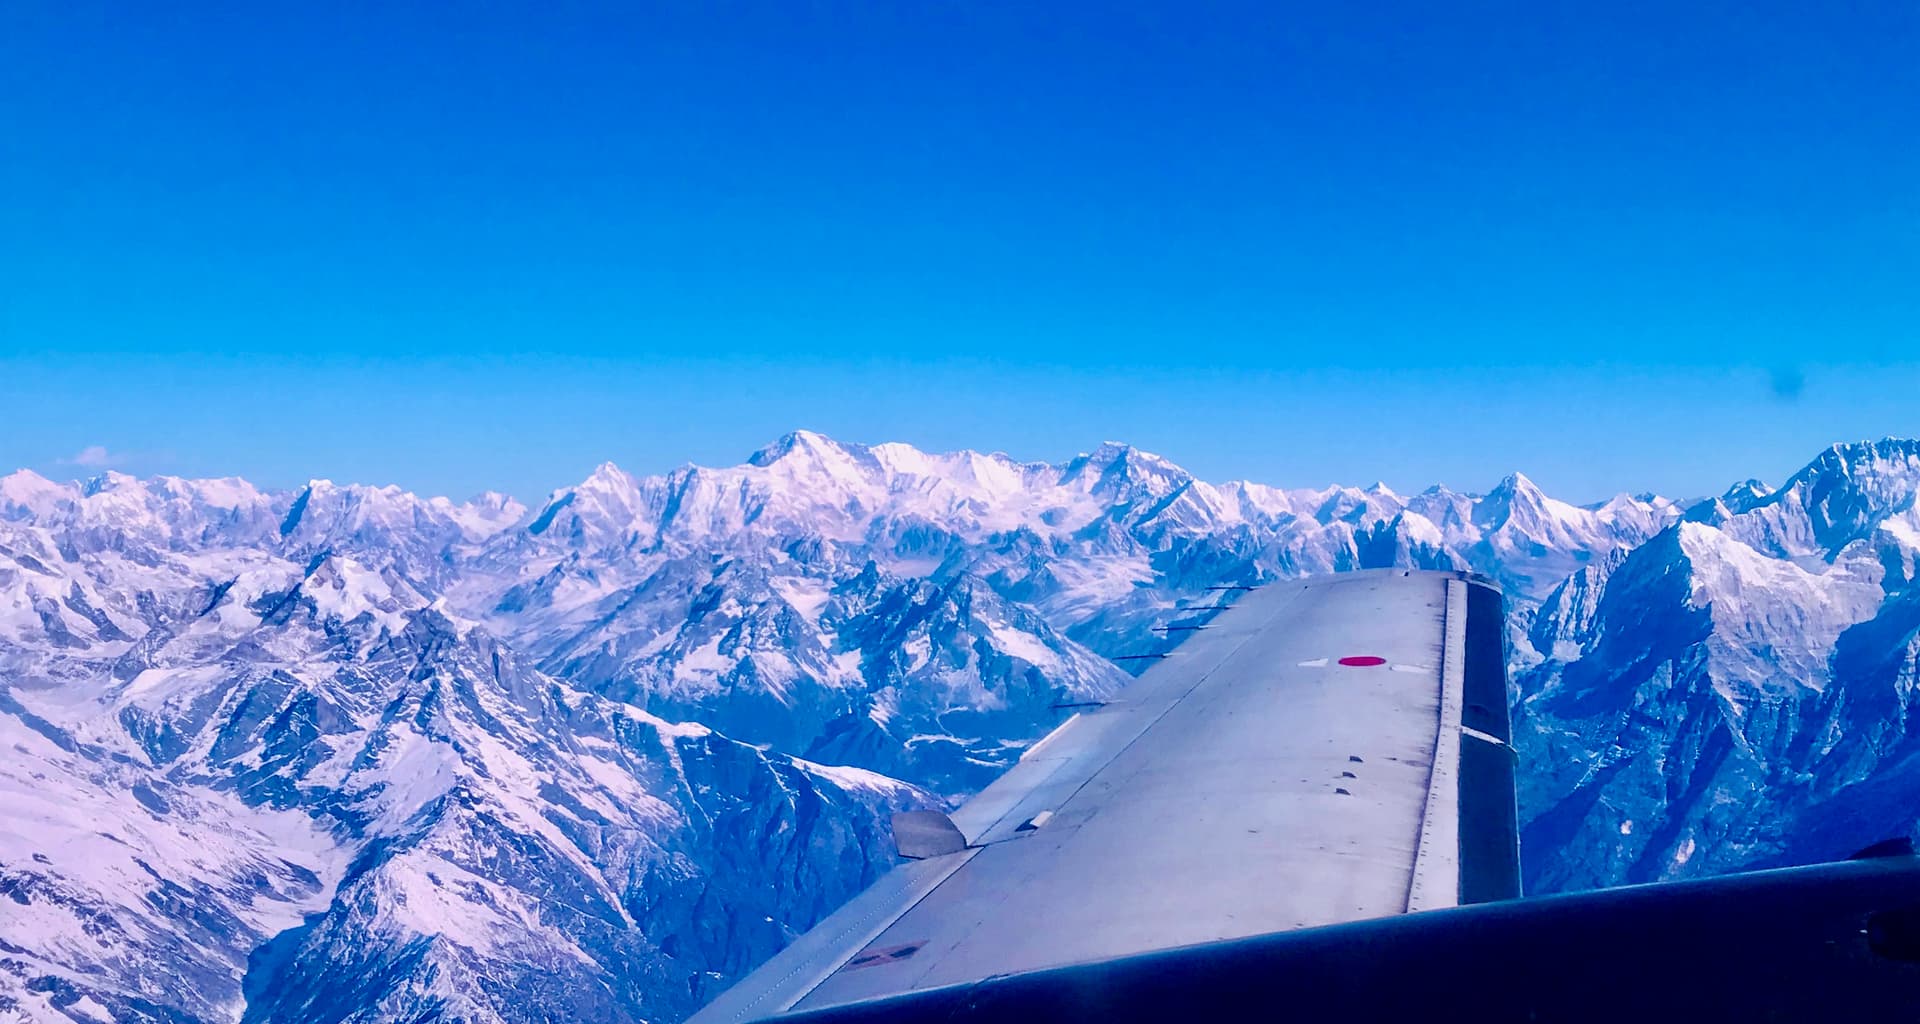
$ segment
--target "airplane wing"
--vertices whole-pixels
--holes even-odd
[[[1519,900],[1513,757],[1508,745],[1501,595],[1462,573],[1372,571],[1231,589],[1168,631],[1189,634],[1111,701],[1073,718],[952,816],[922,813],[896,819],[896,842],[910,859],[695,1015],[696,1024],[778,1018],[784,1024],[1190,1021],[1221,1019],[1559,1021],[1920,1019],[1920,861],[1908,843],[1881,844],[1852,862]]]
[[[1215,591],[1217,599],[1166,628],[1185,637],[1109,702],[1083,711],[1034,747],[1009,772],[952,814],[904,816],[895,829],[903,854],[916,855],[721,996],[693,1020],[713,1024],[851,1004],[1074,965],[1520,895],[1519,866],[1504,673],[1502,601],[1498,591],[1461,573],[1366,571]]]

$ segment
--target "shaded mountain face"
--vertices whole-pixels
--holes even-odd
[[[496,494],[461,503],[326,481],[279,493],[234,480],[0,477],[0,802],[0,1020],[274,1021],[680,1019],[891,865],[890,813],[965,799],[1081,703],[1105,698],[1128,679],[1113,657],[1168,646],[1160,627],[1209,602],[1205,586],[1381,566],[1472,568],[1508,588],[1530,882],[1538,890],[1657,878],[1842,853],[1910,825],[1920,754],[1907,726],[1920,624],[1912,503],[1920,478],[1912,442],[1836,446],[1775,492],[1751,481],[1687,510],[1653,496],[1571,506],[1516,473],[1487,494],[1209,484],[1154,454],[1111,443],[1060,464],[839,442],[797,431],[732,467],[636,478],[612,465],[528,508]]]

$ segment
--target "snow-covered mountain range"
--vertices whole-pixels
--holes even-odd
[[[1126,682],[1113,656],[1156,649],[1177,607],[1216,583],[1391,565],[1472,567],[1508,588],[1530,887],[1578,887],[1834,856],[1911,827],[1920,810],[1920,742],[1907,727],[1919,641],[1920,443],[1836,445],[1775,491],[1750,480],[1702,503],[1625,495],[1591,507],[1555,501],[1517,473],[1486,494],[1204,483],[1159,456],[1111,443],[1060,464],[843,443],[797,431],[733,467],[636,478],[609,464],[533,508],[492,493],[465,503],[328,481],[272,492],[241,481],[107,475],[66,485],[23,472],[0,478],[0,966],[0,1021],[678,1020],[890,865],[889,812],[965,798],[1082,702]]]

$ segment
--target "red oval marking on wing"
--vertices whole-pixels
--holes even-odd
[[[1381,657],[1368,655],[1345,656],[1338,659],[1338,665],[1352,667],[1373,667],[1383,665],[1387,662]]]

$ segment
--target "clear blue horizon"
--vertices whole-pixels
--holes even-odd
[[[546,5],[329,11],[239,6],[21,5],[0,13],[0,66],[9,130],[1,134],[0,469],[238,475],[279,487],[322,476],[460,496],[491,488],[534,500],[610,459],[637,473],[735,461],[788,430],[1061,460],[1111,437],[1162,453],[1207,479],[1486,488],[1515,468],[1571,501],[1641,490],[1697,496],[1753,475],[1776,483],[1831,442],[1920,433],[1920,132],[1920,8],[1894,3],[1779,11],[1728,4],[1431,8],[1396,2],[1362,9],[1239,5],[1006,6]]]

